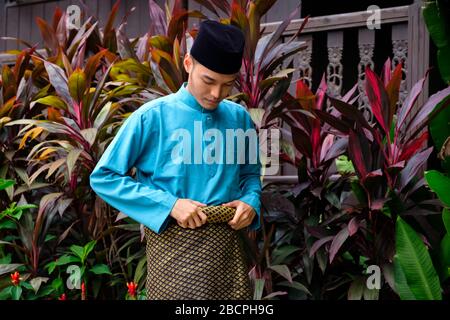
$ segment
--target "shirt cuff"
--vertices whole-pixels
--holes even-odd
[[[150,227],[159,234],[163,232],[166,229],[169,222],[171,218],[170,214],[178,198],[174,196],[169,194],[166,203],[168,209],[169,210],[158,216],[158,220]]]
[[[253,231],[257,231],[260,227],[260,215],[261,217],[260,210],[260,200],[258,196],[250,195],[252,194],[247,194],[238,199],[239,200],[245,203],[253,208],[256,214],[251,224],[248,226],[249,230]]]

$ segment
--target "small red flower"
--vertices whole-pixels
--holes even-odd
[[[82,300],[86,300],[86,288],[85,283],[86,282],[82,281],[81,286],[81,298]]]
[[[11,281],[14,286],[18,286],[20,282],[20,273],[16,271],[12,274],[11,275]]]
[[[128,292],[131,297],[136,297],[136,294],[137,284],[133,282],[129,282],[129,284],[127,281]]]
[[[61,296],[57,299],[60,300],[67,300],[66,294],[65,293],[61,294]]]

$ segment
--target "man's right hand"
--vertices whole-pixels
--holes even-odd
[[[194,229],[201,226],[207,222],[207,217],[201,210],[201,208],[207,205],[193,200],[187,199],[178,199],[175,204],[170,214],[177,222],[181,227]]]

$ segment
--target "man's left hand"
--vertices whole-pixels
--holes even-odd
[[[235,215],[234,215],[233,219],[228,222],[232,229],[237,230],[241,229],[250,225],[252,222],[256,214],[255,210],[249,205],[239,200],[235,200],[230,202],[222,204],[224,206],[231,207],[236,209]]]

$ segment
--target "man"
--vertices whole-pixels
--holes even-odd
[[[90,175],[90,182],[93,189],[102,199],[146,227],[147,247],[147,299],[248,299],[252,298],[248,274],[248,267],[242,245],[243,230],[258,230],[260,223],[260,196],[261,192],[260,167],[256,135],[249,113],[240,105],[225,99],[230,93],[241,66],[242,57],[245,43],[243,33],[236,27],[208,20],[202,23],[190,52],[184,59],[184,66],[189,75],[188,81],[176,93],[145,103],[126,120]],[[136,180],[126,175],[131,167],[136,167]]]

